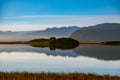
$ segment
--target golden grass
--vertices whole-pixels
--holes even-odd
[[[120,77],[118,76],[103,75],[102,77],[102,75],[92,74],[77,73],[67,73],[69,74],[61,73],[35,73],[21,72],[23,73],[18,72],[14,72],[8,73],[4,72],[0,72],[0,80],[120,80]]]

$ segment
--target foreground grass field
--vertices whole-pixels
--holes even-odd
[[[116,76],[104,75],[100,76],[102,75],[92,74],[75,73],[67,73],[69,74],[61,73],[32,73],[24,72],[20,73],[18,72],[8,73],[4,72],[0,72],[0,80],[120,80],[120,76]]]

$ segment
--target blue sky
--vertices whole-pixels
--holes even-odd
[[[109,22],[114,22],[119,23],[120,21],[120,0],[0,0],[0,29],[3,30],[11,30],[15,31],[20,30],[33,30],[44,29],[48,27],[55,27],[75,25],[82,27],[96,24],[100,23]]]

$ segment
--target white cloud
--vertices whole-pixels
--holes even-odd
[[[5,17],[3,21],[0,26],[0,29],[3,30],[21,31],[22,29],[22,31],[25,30],[23,31],[30,30],[39,30],[43,29],[42,30],[47,28],[48,27],[55,27],[68,26],[72,26],[74,25],[82,27],[94,25],[102,23],[120,23],[120,15],[88,15],[90,16],[86,15],[31,15],[29,16],[19,16],[9,17]]]
[[[50,18],[51,17],[52,18],[59,17],[72,16],[70,15],[26,15],[22,16],[17,16],[5,17],[3,18],[43,18],[41,17],[46,18],[44,17]]]
[[[34,25],[30,24],[22,24],[24,25],[20,24],[22,25],[17,24],[19,25],[16,24],[14,25],[1,25],[0,28],[2,31],[10,31],[8,30],[15,31],[25,31],[30,30],[28,31],[37,30],[44,30],[49,27],[49,28],[56,27],[71,26],[68,24],[37,24],[39,25],[35,24],[37,25],[33,24]]]

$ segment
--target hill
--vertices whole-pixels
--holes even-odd
[[[55,28],[56,27],[52,28],[48,28],[45,30],[30,31],[18,31],[14,32],[10,31],[3,31],[5,32],[1,31],[0,32],[0,41],[8,41],[6,42],[11,41],[27,41],[38,38],[49,38],[53,36],[58,38],[61,37],[68,37],[69,36],[74,32],[80,28],[76,26],[69,26],[71,27],[67,27]]]
[[[93,26],[85,27],[78,30],[73,33],[70,37],[82,42],[98,41],[120,41],[120,35],[119,37],[120,31],[120,23],[102,23],[104,24],[100,24]]]

